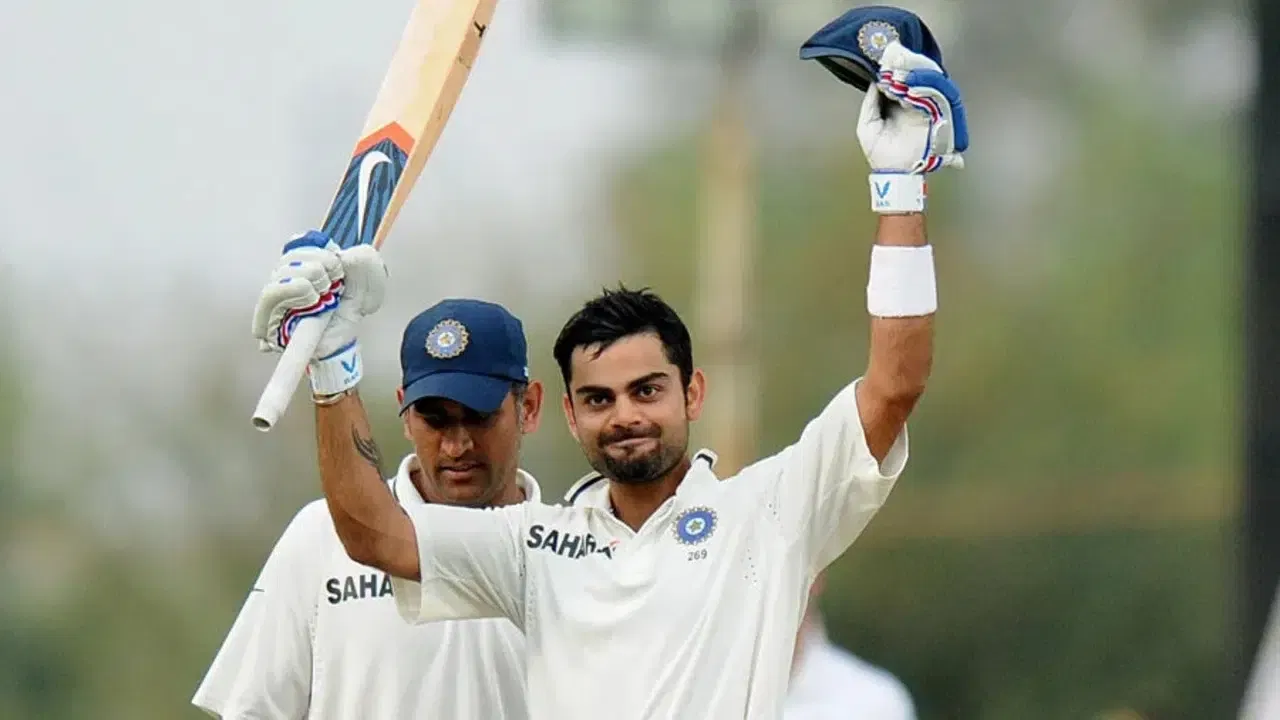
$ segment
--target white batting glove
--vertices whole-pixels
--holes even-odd
[[[870,178],[872,209],[880,213],[921,212],[925,207],[926,194],[925,174],[947,167],[963,168],[963,153],[968,147],[967,123],[959,89],[934,61],[926,56],[908,50],[895,40],[886,47],[881,57],[878,81],[866,93],[858,121],[857,134],[872,171]]]
[[[379,309],[384,301],[387,271],[377,249],[367,243],[343,250],[322,232],[312,231],[297,236],[285,245],[280,261],[263,290],[254,311],[252,332],[264,352],[283,352],[301,318],[330,319],[307,369],[314,395],[331,395],[354,388],[364,375],[357,335],[358,321]]]

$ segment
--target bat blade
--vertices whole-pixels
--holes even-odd
[[[380,247],[437,141],[466,83],[497,0],[419,0],[409,19],[347,167],[346,173],[321,227],[343,248],[368,241]]]
[[[343,249],[366,242],[380,248],[421,172],[455,106],[477,56],[498,0],[417,0],[321,227]],[[253,427],[268,432],[286,409],[321,336],[327,316],[300,321],[259,400],[253,416]]]

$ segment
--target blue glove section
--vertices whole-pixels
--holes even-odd
[[[885,94],[917,107],[930,116],[931,122],[935,125],[942,121],[948,121],[951,125],[954,141],[952,152],[963,153],[968,149],[969,139],[966,114],[959,88],[954,81],[944,74],[933,70],[913,70],[908,72],[902,82],[897,81],[887,71],[882,75],[879,86]]]
[[[292,239],[283,247],[282,254],[286,253],[292,250],[305,247],[317,247],[322,248],[329,244],[331,240],[328,235],[320,231],[315,230],[311,230]]]

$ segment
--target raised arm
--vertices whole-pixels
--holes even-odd
[[[381,476],[382,457],[371,435],[367,416],[358,396],[351,391],[329,404],[318,404],[316,414],[318,448],[323,491],[336,527],[347,553],[354,561],[383,570],[390,576],[398,610],[407,622],[415,623],[451,619],[506,617],[522,627],[524,618],[524,556],[519,540],[523,525],[523,505],[486,509],[425,504],[406,511],[391,495]]]
[[[884,32],[887,44],[879,58],[878,77],[866,90],[858,124],[858,135],[872,172],[869,177],[872,207],[880,216],[872,253],[866,300],[870,319],[870,355],[865,375],[857,390],[857,404],[871,455],[883,462],[923,392],[931,368],[933,319],[937,304],[932,250],[928,242],[924,218],[927,174],[947,166],[963,168],[962,152],[968,148],[967,124],[958,89],[934,59],[904,47],[884,22],[868,16],[858,33]]]
[[[368,419],[356,389],[364,373],[357,333],[359,320],[378,311],[384,299],[387,271],[378,251],[369,244],[342,249],[321,231],[299,234],[284,246],[283,254],[261,294],[254,312],[253,333],[264,351],[280,352],[289,344],[294,326],[305,317],[325,317],[328,321],[307,370],[315,405],[319,469],[324,493],[338,535],[349,556],[357,562],[400,577],[417,578],[418,566],[411,525],[383,482],[380,455],[373,440]]]
[[[890,316],[871,315],[869,360],[866,371],[856,390],[857,406],[870,453],[879,461],[883,461],[905,426],[908,417],[923,393],[932,363],[934,314],[925,303],[917,310],[907,310],[918,315],[894,317],[890,303],[896,302],[892,294],[901,291],[903,285],[931,280],[932,255],[927,245],[924,215],[920,212],[880,216],[873,256],[873,270],[888,270],[904,277],[873,276],[868,288],[873,311],[878,300]],[[923,293],[930,295],[932,288],[921,289]],[[918,278],[908,277],[906,273],[918,273]]]
[[[877,6],[850,11],[809,40],[810,57],[844,59],[882,47],[875,60],[864,54],[867,67],[878,71],[865,93],[858,121],[858,136],[871,170],[869,178],[872,210],[879,215],[865,296],[870,320],[870,350],[865,374],[840,391],[790,447],[760,464],[760,475],[772,482],[768,505],[774,508],[785,532],[803,547],[812,573],[821,570],[852,543],[883,504],[908,460],[907,420],[923,393],[932,365],[934,314],[938,305],[932,252],[925,226],[926,174],[947,167],[963,168],[962,154],[968,147],[967,125],[958,90],[933,59],[902,47],[894,22],[904,23],[901,11]]]
[[[356,562],[379,569],[394,577],[415,580],[420,579],[420,562],[413,524],[401,506],[390,493],[382,475],[383,459],[371,432],[369,420],[359,395],[354,391],[339,396],[329,405],[317,404],[315,413],[318,459],[322,489],[338,535],[348,555]]]
[[[280,352],[288,344],[293,326],[303,317],[328,316],[328,322],[307,371],[315,409],[318,462],[325,501],[339,539],[351,560],[387,572],[403,614],[414,621],[503,616],[522,622],[524,581],[523,551],[519,539],[524,523],[524,509],[516,505],[492,511],[427,504],[407,512],[384,485],[381,454],[372,436],[369,420],[356,388],[364,371],[356,330],[359,320],[380,308],[385,290],[386,271],[377,249],[365,244],[341,250],[320,232],[310,232],[291,240],[260,298],[254,313],[253,332],[264,350]]]

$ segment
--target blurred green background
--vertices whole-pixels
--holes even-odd
[[[983,0],[927,6],[946,10],[949,68],[965,87],[975,136],[967,170],[942,172],[931,184],[930,234],[938,255],[940,298],[935,373],[911,425],[912,462],[887,505],[851,550],[835,563],[822,605],[833,639],[904,680],[923,718],[977,720],[1080,719],[1130,707],[1154,720],[1230,718],[1237,703],[1230,673],[1232,560],[1240,469],[1240,264],[1244,222],[1242,144],[1249,80],[1213,81],[1215,69],[1251,56],[1249,21],[1241,9],[1202,1],[1047,3]],[[17,342],[0,349],[0,549],[0,718],[196,718],[188,702],[273,542],[295,510],[318,493],[308,407],[300,401],[270,437],[249,430],[247,415],[269,361],[248,376],[232,355],[253,352],[244,331],[208,339],[206,358],[187,368],[183,402],[179,416],[134,407],[129,431],[187,512],[143,526],[99,509],[115,457],[139,458],[127,440],[102,440],[92,428],[113,421],[113,408],[89,402],[49,407]],[[744,422],[752,457],[779,450],[864,363],[867,349],[863,288],[871,231],[864,163],[852,133],[858,100],[813,64],[775,73],[795,56],[762,51],[747,103],[749,216],[745,358],[757,372],[752,417],[708,419],[695,440]],[[561,387],[549,350],[561,320],[596,288],[621,282],[654,287],[697,327],[707,140],[730,131],[708,114],[613,158],[603,212],[613,232],[584,251],[602,261],[572,297],[536,302],[516,289],[498,295],[525,318],[535,368],[556,399]],[[542,430],[527,443],[525,463],[554,498],[586,469],[552,401]],[[382,374],[366,392],[387,458],[406,452],[391,399],[396,377]],[[797,127],[778,129],[758,110],[797,81],[832,99],[832,111],[789,108]],[[75,442],[41,442],[40,422],[85,429]],[[1169,65],[1201,72],[1180,86],[1156,70]],[[403,317],[381,317],[378,325],[397,333]],[[707,73],[713,58],[697,56],[690,71]]]

